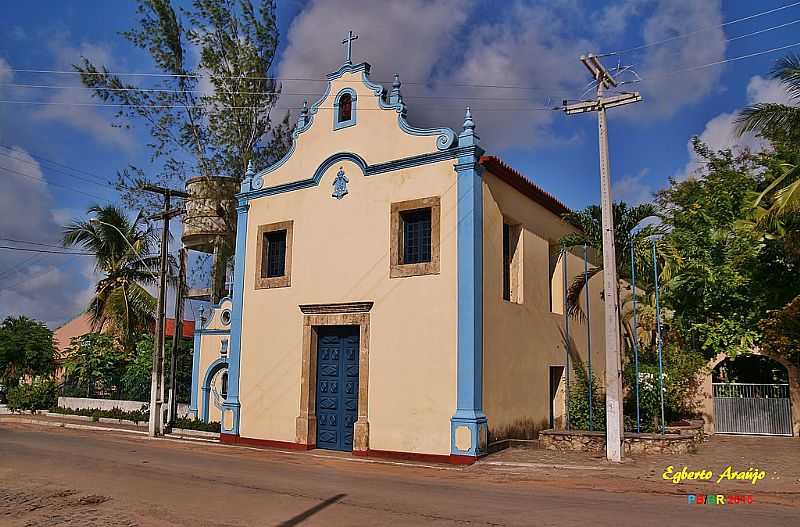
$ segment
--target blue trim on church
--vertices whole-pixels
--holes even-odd
[[[240,200],[237,210],[237,226],[234,265],[234,280],[232,304],[229,353],[228,390],[227,396],[223,406],[222,431],[229,434],[239,435],[239,422],[240,404],[239,395],[243,306],[248,212],[249,204]],[[233,419],[231,428],[225,429],[225,411],[233,411]]]
[[[481,167],[479,160],[483,152],[477,144],[478,139],[471,128],[459,134],[459,146],[465,150],[454,167],[457,173],[457,250],[458,266],[457,275],[458,297],[457,362],[457,408],[451,419],[451,455],[479,456],[486,453],[486,439],[488,435],[488,425],[483,409],[483,207]],[[471,441],[468,449],[460,450],[456,445],[456,432],[464,426],[469,430]]]
[[[356,125],[357,121],[357,93],[351,88],[344,88],[336,95],[333,106],[333,129],[337,130]],[[351,97],[351,112],[350,119],[342,121],[339,120],[340,108],[340,100],[345,94],[349,94]]]
[[[201,333],[199,330],[203,322],[202,317],[195,320],[195,327],[196,327],[193,338],[192,367],[192,378],[189,411],[196,420],[198,415],[197,412],[198,408],[197,404],[199,383],[199,372],[201,353]]]
[[[398,126],[408,134],[420,136],[437,135],[436,146],[439,151],[451,151],[457,147],[455,131],[447,127],[426,129],[411,126],[406,120],[406,108],[399,91],[399,80],[396,79],[390,94],[384,87],[369,80],[370,64],[363,62],[358,64],[345,63],[338,70],[327,75],[327,81],[336,80],[346,73],[362,72],[362,81],[375,95],[381,109],[395,111],[398,115]],[[239,196],[241,198],[252,199],[264,194],[251,195],[257,191],[267,190],[266,195],[315,186],[311,180],[307,179],[271,187],[265,187],[266,176],[284,165],[294,153],[299,135],[306,131],[313,125],[314,119],[321,105],[330,95],[332,82],[328,82],[323,95],[307,111],[303,111],[292,135],[292,143],[286,154],[278,161],[255,174],[249,174],[243,179]],[[337,110],[339,96],[346,92],[353,94],[353,112],[351,121],[347,121],[346,126],[356,125],[356,92],[350,88],[345,88],[337,96],[334,106]],[[334,129],[345,127],[335,123],[339,112],[334,110]]]
[[[230,370],[228,361],[228,357],[223,356],[217,359],[210,364],[206,370],[204,377],[202,388],[203,392],[201,417],[200,420],[208,423],[210,410],[210,383],[216,373],[225,368],[229,369],[228,375],[229,377],[228,383],[230,388]]]

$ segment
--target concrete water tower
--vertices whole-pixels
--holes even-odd
[[[211,283],[209,288],[189,289],[187,298],[209,301],[214,304],[228,294],[226,286],[226,273],[228,262],[234,251],[233,243],[236,227],[236,203],[234,196],[240,187],[235,178],[220,176],[202,176],[189,179],[185,185],[186,192],[191,196],[185,200],[186,213],[184,217],[183,245],[188,249],[212,255]]]

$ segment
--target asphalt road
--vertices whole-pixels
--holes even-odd
[[[597,490],[556,488],[542,481],[496,480],[469,469],[431,468],[354,461],[335,457],[235,448],[212,444],[148,439],[136,436],[46,428],[0,423],[0,526],[162,526],[170,525],[207,526],[233,525],[262,526],[496,525],[623,526],[737,525],[780,526],[800,525],[800,509],[779,505],[689,506],[685,495],[663,495]]]

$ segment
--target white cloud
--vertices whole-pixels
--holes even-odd
[[[614,4],[607,5],[596,15],[597,27],[597,34],[606,38],[613,37],[622,34],[626,29],[631,18],[639,14],[642,7],[650,1],[648,0],[624,0]]]
[[[630,32],[629,27],[634,21],[639,22],[644,45],[722,22],[720,1],[621,0],[593,10],[570,0],[551,2],[518,0],[506,3],[490,17],[482,17],[480,11],[488,6],[473,0],[411,0],[391,3],[350,0],[311,0],[293,21],[287,33],[288,44],[278,67],[278,76],[284,79],[280,107],[299,107],[305,96],[291,94],[322,94],[324,83],[287,80],[294,78],[320,79],[343,63],[344,51],[340,43],[350,28],[360,35],[353,48],[353,62],[369,61],[373,66],[371,78],[389,85],[393,73],[399,72],[411,124],[424,127],[449,126],[457,130],[462,125],[464,106],[472,106],[478,133],[487,149],[561,143],[564,138],[553,137],[551,126],[556,112],[532,109],[559,105],[562,99],[577,98],[589,79],[578,58],[582,53],[603,48],[598,41]],[[725,55],[725,35],[719,27],[662,45],[652,46],[631,57],[643,77],[718,60]],[[710,68],[681,75],[680,82],[648,82],[640,85],[647,102],[620,111],[621,116],[667,118],[684,106],[699,101],[716,87],[721,68]],[[462,85],[487,85],[518,86],[525,89],[474,88]],[[313,103],[315,95],[305,95]]]
[[[700,101],[715,88],[723,70],[719,67],[712,67],[691,71],[685,71],[674,77],[664,77],[665,73],[715,62],[724,59],[726,50],[725,35],[721,27],[712,27],[723,23],[720,0],[659,0],[652,15],[644,23],[643,36],[645,46],[688,32],[689,36],[646,48],[640,61],[626,57],[636,68],[641,77],[648,80],[637,86],[642,92],[645,102],[632,106],[632,111],[622,113],[629,118],[639,119],[643,117],[662,118],[672,117],[681,107]],[[712,28],[693,34],[689,34],[695,30],[708,27]]]
[[[763,103],[774,103],[790,105],[796,104],[787,91],[785,87],[779,80],[773,79],[767,79],[760,76],[755,76],[750,79],[747,88],[748,104]]]
[[[75,289],[82,283],[63,267],[70,257],[44,253],[18,251],[3,249],[0,253],[0,315],[26,315],[42,320],[51,325],[61,322],[67,317],[79,311],[85,303],[86,296]],[[51,244],[58,244],[61,230],[60,224],[55,221],[52,209],[52,195],[38,163],[23,148],[15,147],[0,156],[0,179],[3,191],[0,195],[0,238]],[[19,246],[23,244],[4,241],[3,245]],[[51,249],[38,246],[25,245],[31,248]]]
[[[499,17],[466,26],[476,4],[470,0],[414,0],[391,3],[365,3],[354,0],[324,1],[314,0],[295,18],[287,34],[288,45],[279,66],[280,78],[322,78],[344,62],[344,49],[339,43],[350,28],[360,36],[353,46],[353,62],[365,60],[373,65],[371,78],[389,85],[393,73],[399,73],[411,123],[417,127],[450,126],[458,130],[463,122],[464,108],[472,105],[478,132],[486,147],[528,145],[536,141],[553,141],[549,134],[541,133],[553,118],[553,112],[525,110],[543,105],[548,94],[555,96],[550,104],[558,104],[569,86],[585,82],[585,74],[576,57],[591,47],[587,41],[575,39],[566,26],[577,9],[567,1],[543,6],[517,2],[504,5]],[[325,84],[318,82],[300,82],[284,80],[281,106],[299,106],[304,96],[291,97],[291,93],[322,93]],[[463,87],[457,84],[515,85],[527,88],[520,90]]]
[[[707,122],[702,133],[698,137],[700,141],[706,144],[714,151],[729,149],[736,151],[748,150],[752,152],[759,152],[769,147],[769,142],[751,133],[747,133],[740,136],[736,132],[736,120],[741,110],[731,112],[722,113],[714,117]],[[747,104],[765,103],[796,104],[787,93],[784,86],[778,80],[766,79],[760,76],[754,76],[749,81],[747,87]],[[687,145],[690,159],[686,166],[675,177],[680,180],[695,176],[701,167],[700,160],[693,149],[691,140]]]
[[[636,175],[626,175],[613,183],[613,193],[614,201],[625,202],[632,206],[638,205],[652,200],[653,190],[652,186],[644,180],[649,173],[649,169],[644,168]]]
[[[7,61],[2,57],[0,57],[0,82],[5,83],[10,82],[13,76],[13,73]]]
[[[71,77],[60,82],[72,87],[54,91],[43,101],[49,103],[40,107],[32,113],[33,118],[49,121],[56,121],[84,131],[100,144],[131,152],[136,146],[132,134],[126,129],[111,126],[111,118],[101,113],[100,108],[88,105],[104,102],[92,97],[89,90],[77,88],[82,86],[79,79]],[[79,63],[83,56],[99,67],[106,66],[113,68],[117,65],[109,47],[101,44],[84,41],[75,47],[69,45],[60,37],[49,44],[54,55],[56,68],[71,70],[73,65]]]

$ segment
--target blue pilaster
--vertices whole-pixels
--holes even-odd
[[[245,270],[245,260],[247,233],[247,224],[249,204],[245,200],[240,200],[237,210],[237,229],[234,262],[234,281],[233,285],[230,336],[230,344],[228,362],[228,391],[226,399],[223,404],[222,431],[227,434],[239,435],[239,425],[240,403],[239,397],[240,375],[241,340]],[[233,414],[232,426],[226,427],[226,414],[230,410]]]
[[[195,321],[195,325],[193,341],[192,366],[192,380],[189,411],[195,419],[198,417],[198,398],[199,374],[201,347],[201,332],[204,322],[201,310],[201,315]]]
[[[457,207],[457,249],[458,267],[457,276],[458,298],[457,371],[457,409],[451,420],[451,455],[478,456],[486,453],[488,426],[482,403],[483,371],[483,212],[481,167],[478,161],[483,152],[478,145],[478,138],[474,131],[474,123],[468,107],[463,130],[459,137],[459,148],[462,152],[456,165],[458,202]]]

